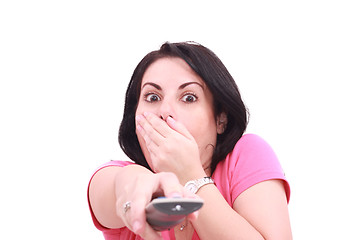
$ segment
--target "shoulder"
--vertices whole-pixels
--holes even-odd
[[[257,150],[255,151],[264,150],[268,150],[268,148],[271,148],[269,144],[262,138],[259,136],[255,134],[244,134],[238,141],[235,146],[233,150],[234,151],[252,151]]]
[[[247,163],[253,165],[264,161],[268,163],[277,162],[277,157],[271,146],[262,138],[255,134],[245,134],[239,139],[234,148],[232,152],[227,157],[231,162],[236,161],[240,161],[244,164]]]
[[[108,162],[103,164],[99,167],[98,168],[96,171],[96,172],[104,168],[114,166],[120,167],[124,167],[132,164],[136,164],[130,161],[113,160],[112,160]]]
[[[242,192],[253,185],[260,182],[272,179],[281,179],[286,181],[281,165],[273,149],[264,139],[257,135],[253,134],[245,134],[237,142],[232,152],[230,152],[224,161],[219,163],[216,170],[218,175],[222,178],[226,174],[230,189],[232,201]]]
[[[277,159],[275,154],[273,150],[269,144],[265,140],[259,136],[255,134],[244,134],[238,141],[235,145],[233,149],[219,165],[223,168],[231,169],[236,168],[237,165],[252,164],[256,164],[256,162],[262,160],[271,158],[272,159]]]

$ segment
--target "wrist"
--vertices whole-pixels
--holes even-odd
[[[201,168],[202,169],[200,169],[196,171],[192,171],[190,172],[189,170],[188,174],[185,174],[187,175],[180,178],[179,179],[180,182],[183,186],[188,182],[192,180],[199,179],[207,176],[206,172]]]
[[[191,192],[195,194],[200,190],[200,188],[208,184],[214,184],[214,182],[212,178],[210,177],[204,177],[200,178],[188,181],[184,186],[187,189]]]

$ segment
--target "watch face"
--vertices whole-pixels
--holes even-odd
[[[195,192],[199,189],[198,188],[195,183],[190,183],[187,185],[187,189],[191,191],[193,193],[197,193]]]

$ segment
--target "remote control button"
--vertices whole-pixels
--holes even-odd
[[[172,211],[175,211],[173,212],[178,211],[182,211],[183,210],[182,206],[178,204],[179,205],[176,205],[173,209],[172,207]]]

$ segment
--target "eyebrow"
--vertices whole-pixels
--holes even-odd
[[[181,85],[180,85],[178,89],[183,89],[189,85],[193,84],[197,84],[199,86],[204,90],[204,86],[197,82],[187,82],[185,83]],[[152,82],[147,82],[142,86],[142,90],[146,85],[150,85],[152,86],[159,90],[162,90],[162,88],[160,87],[161,86]]]
[[[151,82],[147,82],[142,86],[142,90],[146,85],[150,85],[154,87],[159,90],[162,90],[162,88],[157,84]]]
[[[204,86],[197,82],[189,82],[185,83],[179,86],[179,89],[183,89],[187,86],[192,84],[196,84],[199,85],[204,91]]]

